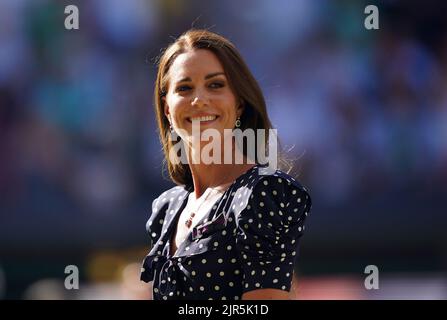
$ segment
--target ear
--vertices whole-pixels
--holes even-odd
[[[165,116],[169,119],[170,119],[170,116],[169,107],[166,102],[166,98],[164,95],[162,98],[162,103],[164,111]]]
[[[245,106],[243,102],[241,101],[240,101],[237,107],[236,111],[237,117],[241,117],[243,113]]]

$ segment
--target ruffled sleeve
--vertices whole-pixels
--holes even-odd
[[[272,288],[290,291],[295,259],[297,255],[298,241],[304,232],[304,223],[311,208],[311,199],[306,189],[294,181],[276,176],[263,176],[255,185],[246,208],[238,215],[237,222],[236,245],[243,270],[243,287],[244,293],[253,290],[265,288]]]

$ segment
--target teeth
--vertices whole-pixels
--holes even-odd
[[[200,117],[197,117],[191,118],[191,121],[211,121],[217,118],[215,117],[217,116],[204,116]]]

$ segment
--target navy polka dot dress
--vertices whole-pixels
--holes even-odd
[[[306,189],[293,178],[282,171],[268,172],[266,167],[256,165],[236,179],[233,183],[217,201],[210,211],[190,232],[185,241],[181,243],[173,256],[170,255],[170,242],[180,214],[185,206],[192,189],[178,186],[166,191],[153,201],[152,212],[146,226],[152,242],[152,248],[144,260],[141,273],[141,280],[147,282],[153,281],[153,300],[188,299],[204,299],[237,300],[241,298],[243,293],[261,288],[272,288],[290,291],[294,264],[297,255],[298,241],[304,232],[304,223],[311,208],[311,199]]]

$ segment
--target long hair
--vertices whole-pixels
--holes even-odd
[[[175,59],[181,54],[189,50],[204,49],[209,50],[214,53],[222,65],[230,86],[236,98],[244,107],[243,112],[240,118],[242,131],[249,128],[255,130],[264,128],[266,142],[269,138],[269,130],[272,126],[267,113],[265,100],[260,87],[236,48],[228,39],[207,30],[191,29],[184,33],[164,50],[158,62],[158,69],[154,93],[154,100],[160,139],[163,149],[169,175],[176,184],[190,186],[192,185],[192,176],[189,165],[181,162],[173,163],[169,160],[170,151],[174,144],[170,137],[170,124],[164,113],[163,97],[167,94],[169,83],[169,70]],[[266,143],[262,145],[265,147],[264,154],[267,152],[268,144]],[[259,147],[256,140],[255,148]],[[242,154],[247,155],[245,149]],[[258,154],[256,149],[255,154]]]

